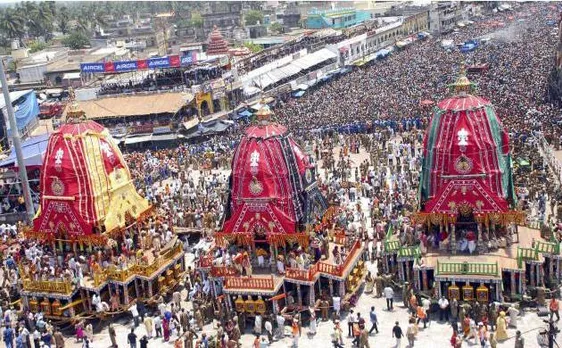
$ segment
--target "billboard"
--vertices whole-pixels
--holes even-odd
[[[80,64],[81,73],[118,73],[142,70],[151,69],[156,69],[177,68],[190,65],[196,63],[196,57],[194,53],[184,56],[175,55],[138,60],[118,61],[111,61],[103,63],[84,63]]]

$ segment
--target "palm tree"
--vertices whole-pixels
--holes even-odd
[[[8,38],[13,39],[18,39],[21,41],[25,33],[25,18],[22,17],[19,11],[13,8],[6,8],[2,15],[0,19],[0,31],[3,31]]]
[[[36,21],[38,29],[40,36],[44,37],[46,41],[51,40],[52,36],[54,17],[54,13],[51,6],[48,2],[41,2],[38,7],[36,14],[35,23]]]
[[[65,35],[69,32],[69,27],[70,15],[67,7],[63,6],[59,10],[57,14],[57,26],[64,36]]]

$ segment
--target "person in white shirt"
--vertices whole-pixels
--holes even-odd
[[[448,309],[449,305],[449,301],[443,296],[441,296],[441,297],[438,302],[438,303],[440,310],[440,319],[438,320],[443,321],[445,317],[446,322],[447,321],[449,320],[449,311]]]
[[[136,302],[134,303],[133,303],[129,309],[129,310],[133,316],[135,328],[139,326],[139,313],[138,311]]]
[[[354,324],[356,319],[354,314],[353,310],[350,310],[350,311],[347,318],[348,326],[348,335],[349,337],[353,337],[353,324]]]
[[[333,299],[333,308],[336,316],[336,320],[340,318],[341,302],[341,298],[337,296],[334,296]]]
[[[389,311],[393,310],[393,301],[394,293],[393,289],[389,286],[388,286],[383,289],[383,292],[386,299],[387,306],[387,310]]]
[[[162,337],[162,323],[161,318],[159,315],[155,315],[153,320],[156,337]]]
[[[268,318],[266,321],[264,326],[268,337],[268,341],[271,342],[273,342],[273,327],[270,319]]]

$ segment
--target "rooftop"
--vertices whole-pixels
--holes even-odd
[[[175,113],[192,99],[192,96],[184,93],[171,92],[167,93],[146,94],[126,96],[110,97],[103,98],[85,101],[76,101],[77,108],[85,112],[87,119],[97,119],[121,117],[134,116],[141,116],[153,114],[168,113]],[[69,108],[63,113],[65,117]]]

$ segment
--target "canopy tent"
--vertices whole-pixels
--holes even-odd
[[[178,134],[174,133],[169,133],[167,134],[153,134],[151,138],[152,143],[153,142],[158,141],[173,141],[177,139],[178,138]]]
[[[255,85],[263,89],[282,80],[283,79],[292,77],[302,71],[310,68],[325,61],[336,58],[337,54],[325,48],[318,51],[295,60],[284,66],[258,76],[252,79]]]
[[[24,159],[24,164],[26,167],[41,166],[43,161],[43,157],[46,151],[48,142],[49,134],[43,134],[35,137],[31,137],[22,143],[22,151]],[[7,158],[0,162],[0,167],[13,166],[18,167],[15,151],[16,150],[12,147],[10,155]]]
[[[193,132],[186,136],[186,139],[191,139],[196,138],[202,136],[216,134],[224,132],[230,128],[234,124],[233,121],[227,120],[212,120],[214,121],[204,122],[199,124],[197,130]]]
[[[40,112],[39,104],[35,92],[32,90],[20,91],[10,92],[10,97],[14,110],[18,130],[22,130],[34,120],[36,119]],[[6,102],[3,96],[0,96],[0,109],[6,117],[7,115],[5,111],[6,106]],[[8,135],[11,135],[10,126],[8,122],[5,122]]]

